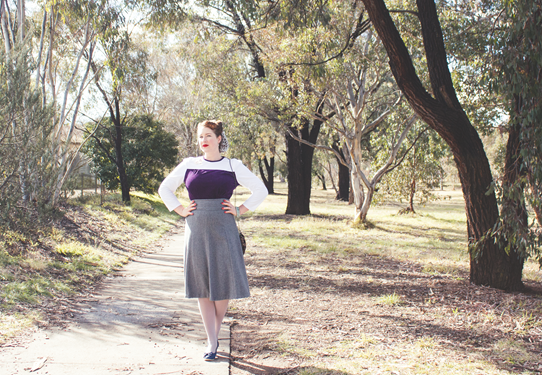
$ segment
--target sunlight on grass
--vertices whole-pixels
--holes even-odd
[[[31,327],[34,325],[35,321],[41,318],[38,313],[30,313],[24,314],[20,313],[16,313],[9,315],[0,312],[0,344],[4,343],[8,340]]]
[[[104,275],[128,262],[129,258],[139,250],[134,246],[147,246],[158,239],[178,222],[178,215],[169,213],[158,196],[139,193],[133,194],[131,205],[122,203],[120,194],[112,193],[104,196],[89,194],[82,197],[70,199],[69,203],[85,213],[87,220],[83,237],[68,229],[61,229],[55,226],[40,228],[31,235],[7,230],[0,234],[0,315],[0,329],[2,340],[6,340],[22,330],[27,329],[38,316],[34,311],[45,299],[53,300],[58,297],[63,297],[83,290]],[[30,312],[23,316],[17,312],[20,305]],[[80,223],[76,222],[76,227],[80,227]],[[34,240],[39,236],[39,241]]]
[[[509,338],[511,339],[502,339],[495,343],[492,349],[495,354],[504,359],[510,363],[515,364],[521,364],[526,362],[531,361],[535,362],[540,359],[530,353],[524,348],[524,344],[519,341]]]
[[[377,297],[374,301],[378,304],[392,306],[399,305],[403,303],[401,296],[397,295],[394,291],[394,293],[381,296]]]
[[[335,253],[344,256],[352,256],[361,253],[393,257],[398,260],[409,260],[433,264],[424,272],[454,274],[468,267],[468,261],[464,204],[460,195],[455,194],[453,200],[447,200],[444,209],[438,205],[443,202],[436,202],[418,209],[418,214],[414,217],[397,214],[400,207],[394,204],[372,206],[368,216],[374,225],[373,229],[358,229],[352,226],[353,207],[345,202],[335,201],[333,191],[314,190],[312,195],[311,208],[312,215],[304,216],[296,216],[284,215],[286,200],[286,183],[278,183],[275,187],[279,195],[270,195],[256,212],[241,219],[240,227],[246,233],[253,244],[273,249],[302,249],[311,252],[325,254]],[[237,201],[242,202],[246,195],[238,194]],[[260,217],[273,219],[269,220],[259,219]]]
[[[82,256],[89,253],[93,253],[93,248],[87,245],[77,242],[69,242],[63,243],[58,245],[55,250],[59,254],[70,257],[77,256]]]
[[[53,296],[53,292],[60,292],[67,293],[72,290],[62,281],[57,281],[38,276],[35,276],[27,280],[18,282],[14,281],[4,285],[0,294],[4,304],[11,305],[20,302],[35,304],[40,302],[42,297],[49,297]]]
[[[487,360],[484,356],[466,353],[462,359],[449,360],[452,350],[441,345],[432,337],[422,337],[410,343],[398,343],[394,345],[380,345],[377,340],[372,340],[369,345],[359,345],[358,341],[343,342],[333,350],[329,349],[325,351],[328,355],[324,361],[320,360],[321,370],[326,369],[332,373],[339,371],[349,374],[363,374],[368,375],[377,374],[410,374],[414,375],[431,374],[449,375],[468,374],[501,375],[510,374],[507,370],[502,370]],[[514,354],[520,355],[521,350]]]

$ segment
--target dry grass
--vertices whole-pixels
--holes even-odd
[[[53,221],[51,226],[34,227],[23,230],[0,230],[0,345],[39,325],[63,324],[64,316],[71,314],[72,300],[85,293],[89,293],[97,282],[106,274],[126,263],[132,255],[159,238],[178,220],[175,216],[169,214],[158,198],[135,193],[131,205],[127,206],[122,203],[118,194],[108,194],[100,207],[100,196],[88,195],[71,201],[62,208],[64,213]]]
[[[240,226],[249,239],[246,261],[253,298],[233,302],[231,313],[235,320],[232,329],[232,374],[485,374],[540,373],[542,369],[542,300],[540,295],[512,294],[469,284],[464,205],[460,191],[445,192],[451,198],[417,208],[416,215],[398,215],[399,206],[390,204],[371,208],[368,215],[373,226],[370,230],[351,227],[352,207],[334,200],[332,192],[314,191],[311,206],[312,215],[301,217],[284,215],[286,198],[283,186],[279,186],[279,195],[270,196],[257,212],[243,219]],[[535,264],[528,262],[524,281],[531,286],[538,285],[542,274]],[[244,195],[236,198],[242,202]]]

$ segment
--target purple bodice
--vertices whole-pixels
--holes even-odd
[[[190,199],[217,199],[221,198],[226,199],[230,199],[235,188],[239,185],[234,172],[221,170],[195,169],[187,169],[184,181],[187,188]]]

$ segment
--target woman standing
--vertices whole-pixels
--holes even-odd
[[[199,308],[208,338],[208,346],[204,356],[205,360],[216,360],[218,344],[218,336],[222,322],[227,310],[229,300],[250,297],[249,289],[241,245],[236,224],[235,217],[255,208],[261,204],[268,193],[264,183],[238,160],[225,158],[220,154],[227,150],[228,144],[220,121],[204,121],[198,125],[198,143],[205,156],[185,158],[163,181],[158,191],[167,208],[186,218],[184,268],[186,298],[198,298]],[[252,194],[241,206],[235,207],[229,200],[234,190],[239,184],[249,189]],[[182,206],[174,193],[184,181],[191,201],[187,206]]]

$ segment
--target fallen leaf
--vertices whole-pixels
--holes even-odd
[[[49,358],[45,357],[41,357],[43,358],[40,358],[35,362],[30,370],[30,372],[34,372],[42,368],[47,360]]]

